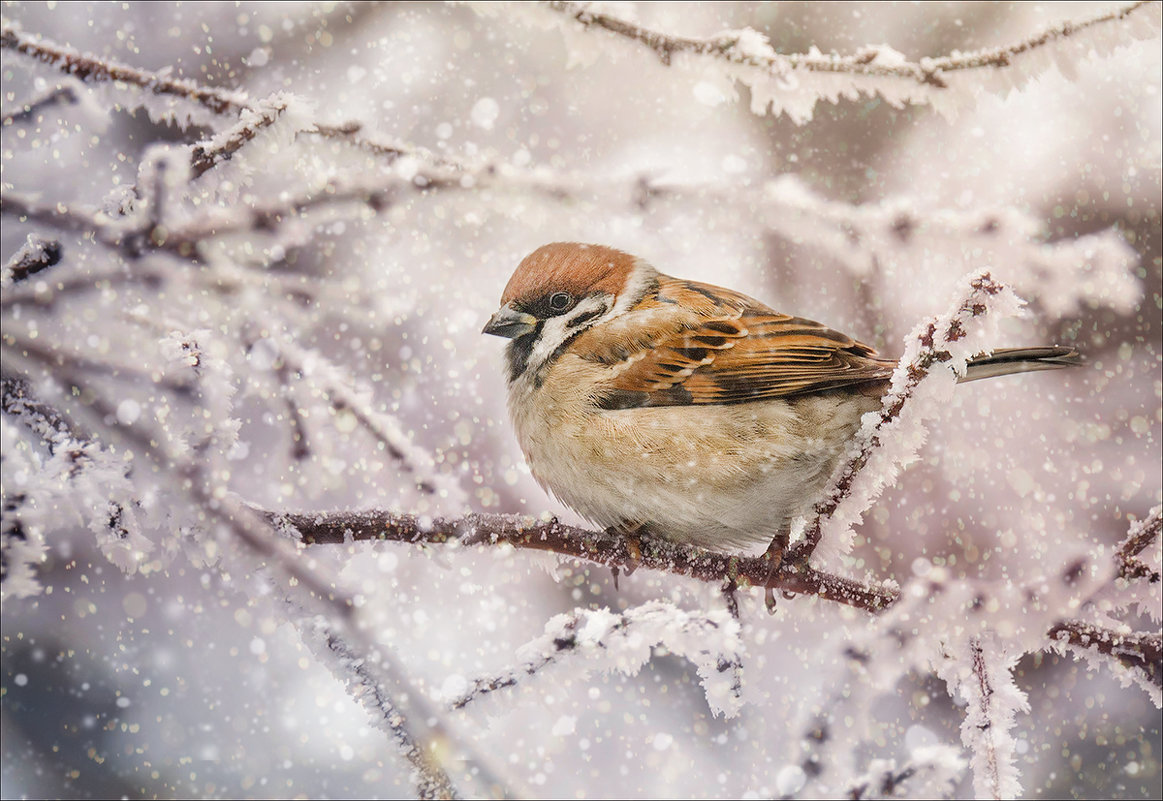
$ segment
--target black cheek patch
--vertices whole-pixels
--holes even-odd
[[[511,341],[506,350],[509,372],[509,382],[513,383],[524,373],[528,365],[528,361],[535,344],[542,332],[543,323],[539,321],[535,329],[531,332]]]
[[[606,311],[605,307],[600,307],[597,309],[584,312],[568,320],[566,324],[568,328],[575,328],[593,319]]]

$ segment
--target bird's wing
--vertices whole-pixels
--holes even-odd
[[[811,320],[781,314],[744,295],[715,287],[666,277],[660,284],[659,300],[700,310],[684,321],[680,330],[668,331],[627,351],[624,366],[602,389],[597,401],[605,409],[704,404],[730,404],[792,396],[887,379],[896,364],[878,358],[873,348]]]

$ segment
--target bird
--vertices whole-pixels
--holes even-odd
[[[644,260],[609,246],[555,241],[525,256],[504,288],[499,307],[481,332],[509,339],[506,351],[508,410],[529,470],[541,486],[584,518],[609,530],[637,537],[649,536],[715,551],[743,551],[786,543],[793,520],[810,512],[854,439],[864,414],[880,410],[897,361],[880,357],[872,347],[819,323],[777,311],[740,292],[663,274]],[[1070,347],[1045,346],[996,350],[971,360],[961,381],[1070,366],[1079,362],[1079,354]]]

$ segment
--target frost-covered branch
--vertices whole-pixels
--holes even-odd
[[[59,86],[26,103],[17,111],[4,115],[0,122],[0,128],[8,128],[14,125],[21,125],[33,119],[37,114],[46,109],[55,106],[75,105],[79,100],[77,93],[72,86]]]
[[[319,136],[340,141],[382,160],[387,171],[347,182],[333,180],[308,197],[259,201],[244,209],[231,202],[225,213],[184,221],[180,233],[169,232],[157,247],[189,256],[193,240],[247,230],[265,230],[290,216],[322,203],[338,203],[347,199],[375,211],[385,208],[399,192],[478,192],[490,188],[507,194],[534,194],[555,202],[599,204],[602,208],[624,209],[629,214],[668,204],[712,203],[754,222],[755,225],[827,253],[865,281],[901,263],[965,263],[965,269],[987,262],[1021,294],[1054,315],[1071,314],[1083,305],[1106,305],[1119,310],[1133,309],[1142,291],[1131,273],[1137,256],[1114,230],[1046,244],[1044,225],[1025,212],[1007,208],[969,211],[931,210],[901,200],[856,206],[820,198],[792,175],[764,182],[677,184],[652,175],[633,175],[624,177],[570,175],[540,167],[519,168],[495,157],[468,158],[436,153],[400,140],[363,132],[358,123],[333,125],[314,120],[298,100],[279,94],[256,102],[238,96],[220,113],[239,117],[230,129],[189,147],[193,177],[239,153],[244,145],[273,126],[290,126],[300,136]],[[72,230],[93,227],[82,213],[26,201],[42,222],[46,216]],[[111,63],[93,75],[135,73],[137,87],[171,87],[165,76]],[[121,246],[131,256],[147,238],[143,223],[101,241]],[[50,49],[59,56],[46,61],[61,70],[77,60],[93,59],[57,45]],[[13,32],[13,41],[32,43],[31,37]],[[217,90],[198,86],[198,93],[212,97]],[[976,264],[966,264],[966,253],[973,252]],[[1153,15],[1140,12],[1131,17],[1135,21]],[[174,90],[188,88],[184,80]]]
[[[867,771],[850,785],[843,796],[854,801],[871,799],[910,798],[921,799],[952,798],[966,763],[956,749],[946,745],[934,745],[914,749],[904,764],[898,767],[895,760],[875,759],[870,763]]]
[[[616,670],[631,676],[648,662],[656,645],[695,664],[713,714],[734,717],[742,706],[741,679],[743,646],[739,622],[724,610],[701,614],[684,611],[665,601],[652,601],[617,615],[607,610],[577,610],[551,618],[546,624],[544,634],[519,649],[515,655],[521,664],[490,676],[476,679],[464,687],[456,687],[448,701],[453,708],[462,708],[482,697],[553,669],[586,675],[595,670],[609,671]]]
[[[1122,632],[1076,620],[1068,620],[1054,626],[1047,634],[1049,639],[1068,644],[1077,649],[1084,649],[1111,658],[1122,668],[1140,674],[1143,681],[1155,688],[1156,693],[1163,688],[1163,633]]]
[[[717,584],[733,576],[740,586],[768,587],[793,593],[811,595],[870,611],[881,610],[897,598],[894,586],[866,585],[853,580],[815,570],[809,566],[787,564],[772,574],[770,562],[761,556],[737,556],[669,543],[657,538],[643,539],[635,545],[619,534],[577,528],[553,520],[542,522],[516,515],[472,514],[456,519],[441,518],[420,520],[417,516],[383,511],[300,513],[266,512],[267,517],[291,536],[308,544],[339,544],[352,541],[390,541],[471,546],[506,546],[546,551],[628,572],[644,567]]]
[[[831,487],[816,507],[802,540],[788,556],[794,560],[804,560],[815,555],[821,544],[825,544],[825,558],[850,550],[852,526],[858,524],[879,493],[893,481],[905,464],[913,461],[925,435],[922,413],[932,414],[940,393],[947,394],[958,377],[965,375],[967,361],[989,347],[980,320],[988,315],[1005,317],[1019,312],[1022,302],[1008,288],[993,279],[988,271],[968,278],[968,285],[949,313],[921,324],[909,336],[904,354],[893,374],[889,391],[884,397],[881,412],[867,416],[846,465],[836,472]],[[919,414],[901,418],[904,411],[917,395],[922,382],[926,382],[926,403]],[[945,364],[952,368],[937,375],[941,382],[926,381],[936,366]],[[876,470],[866,469],[873,458],[878,457]]]
[[[62,205],[51,206],[39,204],[29,198],[14,192],[0,194],[0,213],[61,230],[92,234],[98,242],[133,260],[149,252],[162,253],[192,261],[198,257],[200,245],[215,238],[245,232],[269,232],[308,213],[327,206],[352,203],[378,210],[390,204],[391,190],[380,183],[369,186],[329,183],[317,190],[302,195],[248,206],[212,210],[172,227],[152,226],[149,220],[123,222],[102,213],[89,213]]]
[[[1147,516],[1133,525],[1118,550],[1118,557],[1120,561],[1120,576],[1129,580],[1144,578],[1151,583],[1160,583],[1160,572],[1152,569],[1137,558],[1147,547],[1158,540],[1163,529],[1163,504],[1153,508]]]
[[[389,456],[414,477],[418,489],[425,494],[438,494],[461,507],[468,503],[463,492],[456,483],[437,471],[430,455],[412,443],[395,417],[383,410],[375,408],[370,390],[360,387],[355,379],[317,353],[300,348],[288,339],[270,340],[272,347],[277,349],[280,362],[304,382],[313,395],[321,396],[337,414],[350,414],[358,424],[372,435]]]
[[[62,248],[59,241],[46,239],[30,234],[24,243],[4,266],[0,278],[0,287],[7,288],[59,263],[62,255]]]
[[[401,671],[392,665],[390,655],[372,641],[352,600],[327,574],[300,557],[269,520],[226,490],[194,459],[165,449],[166,437],[140,423],[127,420],[122,408],[113,406],[92,386],[37,351],[21,350],[22,359],[55,369],[56,380],[85,399],[85,413],[99,423],[104,422],[111,437],[123,440],[181,483],[188,498],[207,516],[226,529],[255,556],[269,561],[310,595],[310,602],[325,612],[312,618],[313,632],[326,640],[326,648],[336,661],[332,668],[349,676],[348,689],[355,694],[373,689],[378,724],[386,728],[415,769],[417,794],[424,798],[456,798],[455,788],[433,747],[454,740],[422,696],[409,686]],[[78,429],[66,414],[32,397],[26,380],[6,373],[3,378],[4,412],[50,444],[63,436],[76,439]],[[480,778],[487,780],[491,787],[503,792],[506,787],[465,744],[460,745]],[[8,531],[5,513],[5,565],[7,569],[9,545],[16,536]],[[374,674],[365,661],[373,656],[386,665]],[[87,447],[98,447],[86,439]]]
[[[646,27],[602,4],[553,1],[542,5],[558,15],[557,23],[566,33],[599,31],[651,50],[669,67],[678,57],[704,76],[711,72],[750,88],[753,113],[785,112],[800,125],[810,120],[817,101],[880,95],[895,106],[927,103],[951,117],[960,105],[971,103],[978,88],[1006,91],[1066,59],[1079,60],[1158,34],[1157,3],[1141,0],[1083,20],[1064,22],[1008,46],[910,61],[899,52],[885,45],[864,47],[851,56],[821,53],[814,48],[806,54],[778,54],[764,35],[750,28],[724,32],[709,38],[685,37]],[[513,16],[526,17],[536,24],[542,20],[522,5],[512,5]],[[497,14],[496,9],[486,4],[473,4],[481,14]],[[582,59],[584,44],[573,40],[574,59]],[[989,70],[989,79],[969,80],[962,77]],[[1043,49],[1055,50],[1057,58],[1037,58]]]
[[[1025,695],[1015,684],[1011,671],[1020,655],[1015,655],[992,637],[975,637],[969,640],[967,654],[952,648],[945,653],[947,662],[938,671],[950,686],[950,690],[967,701],[966,715],[961,728],[962,741],[971,756],[975,792],[978,798],[1013,798],[1020,794],[1015,756],[1016,741],[1010,733],[1017,713],[1030,711]],[[963,664],[968,660],[968,672]]]
[[[0,29],[0,46],[33,58],[85,83],[121,83],[158,95],[166,95],[193,102],[204,107],[214,114],[238,113],[248,106],[245,94],[207,87],[192,81],[167,77],[79,52],[46,39],[28,35],[8,20],[4,20]]]
[[[406,716],[402,715],[386,689],[390,684],[383,674],[385,669],[391,670],[392,666],[383,664],[383,655],[378,651],[353,648],[349,632],[340,632],[325,616],[315,616],[296,621],[306,644],[344,684],[346,690],[367,710],[376,726],[387,733],[414,769],[413,784],[419,799],[452,799],[460,797],[448,774],[417,739]],[[291,616],[299,618],[294,611]]]
[[[275,124],[287,109],[289,103],[279,95],[275,96],[241,110],[239,122],[211,139],[194,145],[191,151],[191,178],[198,178],[222,162],[228,160],[256,137],[263,130]]]

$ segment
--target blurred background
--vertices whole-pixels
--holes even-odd
[[[566,36],[528,10],[403,3],[8,4],[3,14],[29,32],[101,57],[263,97],[289,91],[313,107],[313,118],[463,159],[548,170],[586,188],[561,195],[499,185],[394,194],[387,209],[317,226],[293,246],[245,259],[236,240],[220,256],[249,276],[246,293],[230,298],[141,292],[80,298],[39,313],[41,331],[79,344],[100,333],[103,352],[151,365],[157,346],[140,340],[138,311],[220,332],[258,325],[324,356],[363,384],[462,492],[426,496],[370,436],[321,407],[317,390],[303,388],[295,426],[273,400],[254,349],[222,337],[239,391],[232,412],[241,422],[229,485],[246,500],[270,509],[388,508],[434,515],[476,510],[547,514],[584,524],[532,481],[507,421],[501,342],[478,334],[520,258],[547,241],[607,243],[645,258],[666,273],[727,286],[858,337],[894,357],[918,320],[944,311],[961,276],[987,265],[1002,282],[1013,265],[979,263],[993,253],[968,240],[901,248],[859,272],[791,225],[751,217],[717,193],[759,198],[764,182],[789,174],[823,201],[870,208],[905,202],[925,227],[928,213],[1024,215],[1041,226],[1026,238],[1051,245],[1114,229],[1135,255],[1136,308],[1096,301],[1051,308],[1023,283],[1032,314],[1006,324],[1007,344],[1074,343],[1088,358],[1086,368],[964,386],[913,465],[868,515],[846,569],[904,581],[926,563],[972,577],[1019,576],[1070,551],[1111,549],[1160,498],[1162,237],[1160,232],[1161,60],[1157,38],[1074,64],[1074,80],[1050,69],[1011,93],[983,93],[953,121],[922,105],[896,108],[877,97],[819,103],[807,124],[749,111],[747,92],[681,63],[667,68],[651,50],[585,33]],[[53,533],[38,597],[5,599],[3,610],[3,796],[410,797],[408,765],[306,647],[261,578],[212,557],[166,559],[128,576],[104,558],[86,527]],[[847,671],[841,649],[867,616],[808,599],[785,601],[773,618],[754,594],[743,597],[745,708],[736,719],[712,718],[691,664],[660,653],[636,677],[561,671],[458,718],[458,728],[536,793],[556,797],[781,795],[802,725]],[[514,649],[541,633],[550,616],[580,606],[622,609],[659,597],[696,610],[721,604],[716,588],[640,571],[614,585],[608,572],[531,553],[453,552],[387,543],[310,549],[357,594],[420,690],[435,696],[458,681],[512,665]],[[765,34],[779,53],[832,52],[885,43],[912,59],[1014,43],[1052,25],[1115,7],[1099,3],[720,3],[605,4],[652,27],[695,37],[748,26]],[[1016,726],[1023,786],[1029,796],[1160,797],[1159,712],[1108,675],[1048,653],[1022,660],[1017,677],[1033,708]],[[212,130],[161,123],[101,88],[76,105],[47,111],[35,125],[3,129],[3,183],[48,204],[102,208],[159,143],[189,143]],[[899,744],[958,743],[961,715],[935,678],[913,675],[874,708],[884,754],[900,756]],[[324,178],[370,172],[365,159],[323,143],[234,164],[238,204]],[[59,73],[4,50],[4,114],[61,81]],[[66,234],[61,268],[79,276],[112,268],[113,254]],[[634,202],[641,178],[687,188],[673,198]],[[34,229],[6,216],[0,240],[6,260]],[[274,295],[298,283],[309,300],[295,316],[278,313]],[[126,397],[148,396],[148,382],[122,377],[108,384]],[[1047,297],[1071,276],[1044,275]],[[6,494],[20,480],[5,464]]]

